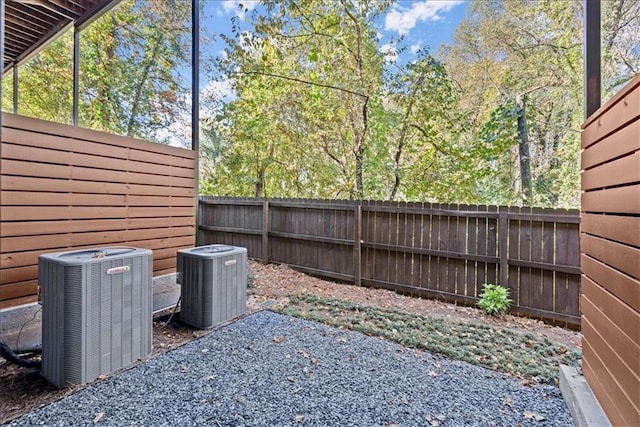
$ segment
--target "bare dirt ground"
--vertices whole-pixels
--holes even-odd
[[[290,295],[308,294],[320,297],[338,299],[388,310],[401,311],[431,317],[441,318],[447,321],[480,323],[546,338],[570,348],[581,349],[581,333],[547,325],[540,321],[508,315],[499,317],[489,317],[476,308],[449,304],[438,301],[414,298],[392,292],[329,282],[294,271],[286,266],[264,265],[250,261],[249,272],[252,283],[247,303],[249,312],[286,304]],[[23,368],[7,363],[0,358],[0,424],[6,423],[22,414],[57,400],[78,390],[84,386],[74,386],[59,390],[50,386],[40,376],[38,370]],[[169,313],[162,313],[154,318],[153,343],[153,357],[184,344],[207,333],[206,332],[164,323]]]

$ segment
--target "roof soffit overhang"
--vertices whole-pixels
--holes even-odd
[[[13,67],[27,60],[34,55],[63,32],[71,25],[75,25],[79,30],[85,27],[119,3],[121,0],[4,0],[4,21],[2,26],[4,30],[3,75]]]

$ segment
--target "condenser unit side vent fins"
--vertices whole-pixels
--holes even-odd
[[[83,384],[131,365],[150,356],[152,339],[152,252],[147,249],[116,247],[47,254],[39,256],[39,283],[41,288],[43,312],[42,325],[42,365],[41,374],[51,383],[60,388],[70,384]]]
[[[211,245],[178,251],[177,258],[178,274],[181,284],[181,309],[180,314],[182,322],[201,329],[205,329],[217,326],[240,316],[246,313],[247,252],[245,248],[221,245]]]

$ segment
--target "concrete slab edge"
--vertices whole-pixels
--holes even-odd
[[[41,345],[41,305],[38,303],[30,303],[22,305],[0,310],[0,337],[12,350],[17,350],[37,347]],[[180,296],[180,286],[176,282],[176,273],[172,273],[161,276],[153,277],[153,314],[175,308]]]
[[[563,397],[571,414],[576,427],[610,427],[611,425],[585,378],[576,368],[565,365],[560,365],[560,389]]]

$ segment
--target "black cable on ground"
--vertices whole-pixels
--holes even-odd
[[[163,328],[164,328],[171,322],[173,318],[176,313],[177,309],[180,305],[181,301],[181,295],[173,309],[172,313],[171,314],[162,327]]]
[[[41,361],[37,360],[30,360],[22,358],[16,355],[6,343],[2,340],[0,340],[0,356],[9,362],[26,368],[41,368]]]

